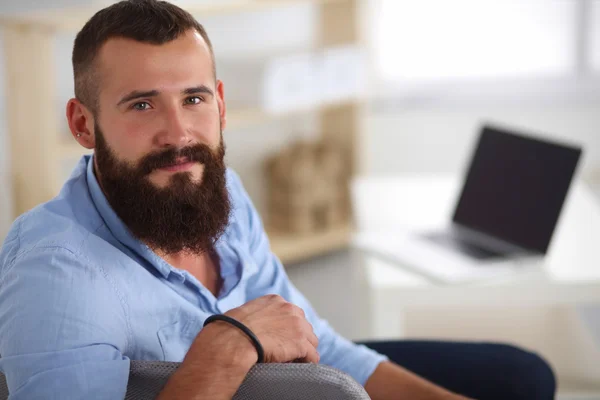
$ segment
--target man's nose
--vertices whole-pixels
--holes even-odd
[[[183,115],[179,110],[173,109],[165,111],[163,126],[157,137],[157,145],[160,147],[169,147],[182,148],[189,144],[192,140],[191,133]]]

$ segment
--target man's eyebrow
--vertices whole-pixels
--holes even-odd
[[[198,86],[189,88],[182,90],[182,94],[188,95],[204,93],[212,96],[214,95],[213,91],[208,87],[205,85],[200,85]]]
[[[146,97],[153,97],[158,95],[160,91],[156,90],[142,91],[135,90],[122,97],[121,99],[118,103],[117,105],[119,106],[125,103],[135,99]]]
[[[117,105],[119,106],[132,100],[140,98],[149,97],[155,97],[161,93],[157,90],[152,90],[144,91],[134,90],[121,98]],[[212,96],[214,95],[213,91],[209,87],[205,85],[198,85],[198,86],[187,88],[182,90],[182,94],[186,95],[190,95],[203,93]]]

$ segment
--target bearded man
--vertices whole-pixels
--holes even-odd
[[[124,399],[131,360],[158,360],[182,362],[158,397],[162,399],[230,399],[255,362],[320,362],[345,371],[362,384],[373,399],[465,399],[459,394],[484,399],[552,399],[555,381],[549,366],[537,356],[509,346],[482,344],[388,342],[357,345],[339,336],[315,311],[289,281],[279,260],[273,255],[259,217],[237,175],[225,166],[223,132],[226,127],[225,84],[217,79],[212,46],[206,31],[189,13],[165,1],[133,0],[116,3],[95,14],[77,35],[72,53],[76,96],[67,103],[66,115],[72,134],[80,145],[95,152],[82,158],[57,197],[17,218],[6,238],[0,256],[0,369],[5,373],[12,399]],[[259,345],[231,320],[243,325],[254,335]],[[208,317],[222,317],[204,326]]]

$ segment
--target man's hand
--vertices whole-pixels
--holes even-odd
[[[314,333],[312,325],[308,322],[302,309],[288,302],[278,295],[268,295],[256,299],[226,313],[226,315],[235,319],[247,326],[257,337],[265,350],[265,363],[282,363],[296,361],[303,362],[318,363],[320,357],[317,351],[318,339]]]
[[[257,353],[251,340],[238,328],[224,321],[214,321],[206,326],[196,337],[179,369],[172,376],[158,398],[163,399],[229,399],[234,395],[248,372],[257,360]],[[310,324],[306,319],[303,310],[277,295],[267,295],[251,301],[226,313],[226,315],[237,320],[248,327],[257,337],[263,347],[265,354],[265,362],[274,363],[299,362],[319,363],[319,355],[317,351],[318,341]]]

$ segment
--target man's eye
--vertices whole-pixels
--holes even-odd
[[[150,106],[149,103],[145,102],[137,102],[139,103],[135,103],[132,107],[133,109],[141,111],[149,109]]]
[[[203,101],[201,97],[195,96],[191,97],[188,97],[186,100],[186,104],[199,104]]]

